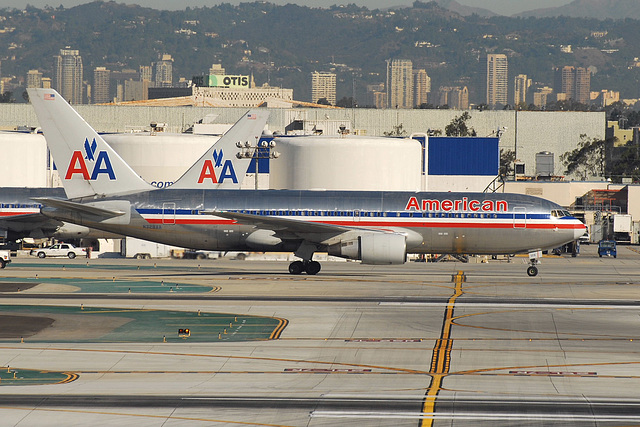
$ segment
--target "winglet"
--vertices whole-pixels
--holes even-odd
[[[58,169],[67,197],[72,198],[112,195],[120,195],[156,189],[144,181],[64,99],[53,89],[29,88],[28,92],[30,100],[35,110],[46,140]]]
[[[237,157],[236,154],[241,150],[237,146],[238,142],[244,146],[247,142],[252,146],[256,146],[265,127],[269,114],[268,110],[256,109],[247,112],[186,172],[173,184],[170,188],[189,189],[226,189],[239,188],[242,182],[251,161],[251,157]]]

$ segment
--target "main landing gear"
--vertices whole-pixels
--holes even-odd
[[[321,266],[319,262],[310,260],[312,261],[296,261],[292,262],[289,266],[289,271],[291,274],[298,275],[305,271],[309,275],[315,275],[321,270]]]
[[[313,243],[306,241],[302,241],[299,247],[294,253],[296,256],[302,259],[302,261],[294,261],[289,266],[289,271],[291,274],[298,275],[305,271],[309,275],[316,275],[321,269],[320,263],[312,260],[314,252],[318,250],[318,247]]]

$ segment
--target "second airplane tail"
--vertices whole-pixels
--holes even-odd
[[[186,172],[173,184],[170,188],[191,189],[197,188],[212,189],[223,189],[240,188],[252,158],[251,156],[237,156],[243,147],[256,147],[264,129],[269,115],[268,110],[256,109],[249,111],[241,118]]]

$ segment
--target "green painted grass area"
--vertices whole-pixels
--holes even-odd
[[[110,280],[106,279],[72,278],[7,278],[0,278],[0,292],[2,292],[2,283],[18,284],[23,283],[30,286],[44,283],[58,285],[67,285],[79,288],[78,293],[190,293],[202,293],[211,292],[217,289],[216,287],[172,282],[160,280],[156,281],[148,280],[122,279],[115,278]]]
[[[6,367],[0,367],[0,387],[5,386],[47,385],[54,384],[62,384],[71,382],[78,378],[78,375],[72,373],[44,371]]]
[[[75,331],[55,330],[55,323],[44,331],[55,335],[54,339],[38,340],[38,333],[24,338],[25,342],[91,342],[95,343],[114,342],[148,343],[155,342],[188,342],[192,343],[231,342],[277,339],[288,323],[285,319],[268,317],[213,313],[158,310],[147,310],[91,307],[31,306],[0,305],[0,315],[13,316],[19,315],[33,317],[54,317],[68,315],[74,315],[73,322],[85,325],[87,329],[79,328]],[[116,320],[118,325],[97,337],[92,331],[92,325],[109,325],[111,320]],[[189,335],[180,336],[179,329],[189,329]],[[17,338],[1,338],[0,342],[15,342]],[[76,316],[86,317],[84,322]]]

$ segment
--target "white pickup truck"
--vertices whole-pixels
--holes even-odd
[[[0,250],[0,269],[4,269],[8,263],[9,264],[11,262],[10,251],[6,250]]]
[[[40,257],[38,258],[53,257],[67,257],[71,259],[75,258],[77,256],[86,256],[86,248],[78,248],[70,244],[66,243],[58,243],[53,245],[46,248],[34,249],[30,251],[30,255]]]

